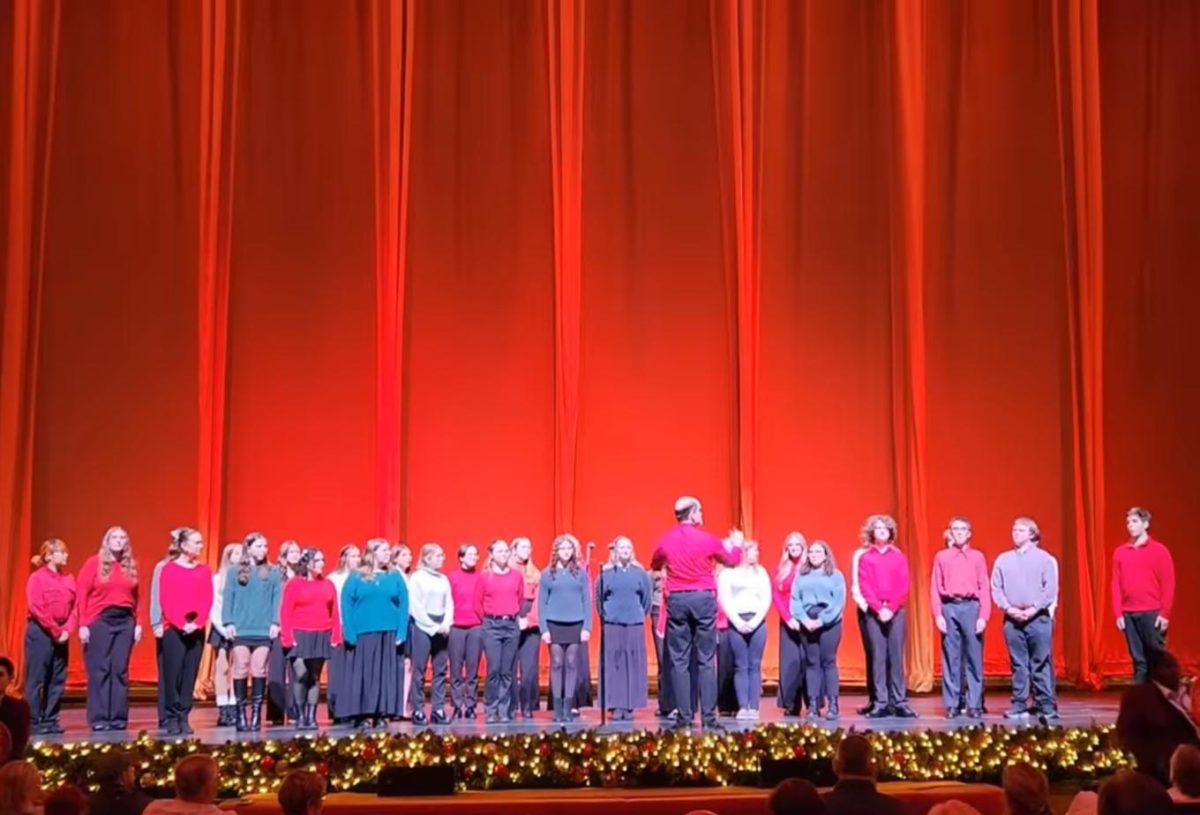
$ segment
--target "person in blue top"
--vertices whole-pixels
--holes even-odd
[[[648,705],[648,669],[645,633],[645,620],[650,611],[653,599],[653,585],[648,573],[634,558],[633,542],[627,537],[619,536],[613,542],[614,559],[603,567],[596,584],[596,596],[603,626],[603,654],[602,697],[614,720],[633,720],[633,710]]]
[[[265,694],[271,641],[278,638],[280,631],[279,619],[282,580],[279,571],[268,562],[268,542],[263,534],[255,532],[248,535],[244,542],[245,555],[240,564],[227,568],[221,609],[226,635],[234,641],[231,656],[236,702],[235,718],[237,731],[258,730],[261,725],[261,709]],[[248,718],[245,711],[248,677],[251,685],[251,710]]]
[[[543,641],[550,646],[551,665],[550,678],[554,707],[554,722],[564,722],[573,719],[563,692],[571,693],[578,683],[579,654],[582,644],[589,642],[592,622],[591,587],[586,570],[579,563],[577,538],[565,533],[555,538],[551,563],[540,575],[538,602],[539,618]]]
[[[341,595],[342,633],[345,646],[348,675],[346,685],[339,689],[339,714],[352,718],[361,730],[376,726],[403,713],[403,646],[409,627],[409,603],[407,586],[400,572],[391,570],[391,550],[386,541],[378,540],[368,544],[359,569],[349,574]]]
[[[801,623],[805,653],[806,684],[809,695],[809,718],[818,718],[824,701],[828,698],[827,721],[839,718],[839,678],[837,654],[842,634],[842,621],[846,600],[846,582],[844,576],[837,568],[832,551],[824,540],[815,540],[808,548],[792,587],[790,606],[791,616]]]

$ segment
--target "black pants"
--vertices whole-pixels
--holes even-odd
[[[462,712],[473,711],[477,703],[479,666],[483,648],[483,626],[460,627],[453,626],[449,636],[449,654],[451,673],[451,692],[453,705],[456,711]]]
[[[668,616],[666,642],[667,651],[670,656],[672,684],[680,721],[690,722],[693,714],[690,663],[694,652],[697,657],[697,663],[700,705],[704,723],[715,721],[717,686],[715,659],[717,646],[716,627],[716,593],[709,591],[683,591],[670,594],[667,601]]]
[[[955,709],[964,697],[964,675],[966,708],[978,710],[982,707],[983,672],[982,659],[982,635],[976,633],[976,625],[979,618],[980,604],[978,600],[965,600],[955,601],[943,600],[942,615],[946,622],[947,632],[942,635],[943,701],[947,709]]]
[[[449,634],[428,634],[415,625],[412,634],[412,648],[411,659],[413,675],[410,691],[410,708],[413,713],[423,712],[425,702],[424,689],[426,666],[432,660],[431,693],[431,706],[433,711],[444,713],[446,698],[446,680],[450,657],[449,644]]]
[[[717,628],[716,676],[717,680],[717,709],[720,714],[734,715],[739,709],[739,703],[736,689],[734,655],[732,645],[732,636],[737,634],[733,628]]]
[[[877,701],[874,683],[872,679],[872,670],[873,660],[871,639],[868,630],[868,623],[869,613],[856,606],[856,613],[861,641],[866,663],[866,686],[869,705],[874,706]]]
[[[35,621],[28,620],[24,643],[25,664],[25,693],[31,708],[31,726],[36,729],[40,726],[58,722],[61,702],[66,682],[69,650],[67,644],[56,642],[50,633]]]
[[[1142,612],[1124,612],[1123,616],[1125,623],[1124,633],[1134,668],[1134,682],[1139,683],[1147,681],[1159,657],[1165,650],[1166,633],[1154,626],[1160,613],[1158,610]]]
[[[516,667],[517,671],[513,681],[512,702],[514,709],[530,713],[539,709],[540,705],[539,680],[539,671],[541,636],[537,627],[523,630],[519,632]]]
[[[802,631],[794,631],[785,624],[779,623],[779,677],[777,698],[779,707],[788,712],[799,713],[806,686],[805,647]]]
[[[289,717],[297,721],[299,712],[295,709],[291,691],[292,672],[289,668],[290,658],[283,647],[279,637],[271,640],[268,662],[267,689],[267,719],[272,724],[283,725]]]
[[[486,661],[485,707],[488,717],[506,718],[511,716],[511,689],[518,642],[517,623],[515,619],[509,620],[490,617],[484,620],[483,627],[484,650]]]
[[[907,704],[907,690],[904,655],[906,628],[906,609],[899,609],[891,620],[884,624],[874,613],[867,615],[867,630],[871,643],[871,680],[876,705],[903,706]]]
[[[1048,713],[1056,711],[1055,681],[1052,655],[1052,621],[1048,613],[1044,612],[1025,622],[1018,622],[1006,615],[1004,622],[1004,632],[1010,655],[1012,674],[1014,710],[1025,710],[1031,687],[1037,712]]]
[[[826,699],[833,702],[838,700],[840,692],[840,678],[837,660],[842,634],[842,620],[812,632],[803,631],[805,654],[806,685],[811,710],[818,710]]]
[[[157,703],[158,725],[160,729],[166,727],[168,723],[168,714],[166,694],[161,692],[157,694]],[[156,676],[160,677],[164,677],[163,658],[163,638],[155,635],[156,666],[157,670]]]
[[[126,727],[128,723],[129,697],[128,684],[129,661],[134,639],[135,619],[131,609],[118,607],[104,608],[90,626],[90,640],[84,651],[84,656],[88,679],[87,698],[87,715],[90,726]]]
[[[192,708],[194,687],[204,644],[204,630],[200,629],[189,634],[167,626],[162,639],[162,659],[164,672],[160,676],[160,695],[165,697],[167,727],[185,725]]]

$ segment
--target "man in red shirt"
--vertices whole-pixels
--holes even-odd
[[[1165,640],[1173,605],[1175,588],[1175,571],[1172,557],[1167,547],[1149,536],[1150,512],[1140,507],[1133,507],[1127,512],[1126,525],[1131,539],[1114,551],[1111,590],[1113,611],[1118,629],[1124,633],[1133,663],[1136,683],[1145,682],[1149,677],[1155,662],[1165,649]]]
[[[984,554],[970,546],[972,527],[966,517],[954,516],[948,528],[950,545],[935,555],[931,584],[931,605],[937,627],[942,635],[943,693],[947,718],[953,719],[964,713],[970,718],[979,718],[981,714],[983,690],[982,636],[991,611],[990,579]],[[964,673],[966,682],[965,709],[961,707]]]
[[[677,525],[661,537],[656,546],[651,563],[651,570],[666,570],[665,586],[667,623],[666,648],[678,714],[676,729],[690,729],[693,714],[690,663],[694,649],[697,657],[702,723],[707,728],[720,729],[716,716],[717,688],[715,667],[717,603],[713,564],[738,565],[742,554],[740,536],[732,536],[728,544],[699,528],[703,520],[701,503],[695,497],[686,496],[678,499],[674,507]]]

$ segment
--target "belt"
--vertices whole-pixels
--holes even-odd
[[[942,596],[941,601],[945,604],[954,604],[972,602],[979,602],[979,597],[975,596]]]
[[[512,621],[516,621],[518,619],[517,615],[496,615],[484,614],[484,620]]]

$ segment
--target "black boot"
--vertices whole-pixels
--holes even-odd
[[[256,732],[260,730],[262,723],[262,707],[265,693],[266,683],[266,678],[253,678],[251,685],[251,707],[249,727],[251,731]]]
[[[555,722],[566,722],[567,720],[565,712],[566,709],[563,700],[556,698],[553,704]]]
[[[829,721],[833,721],[838,719],[840,715],[838,697],[834,697],[830,699],[825,718]]]
[[[313,731],[318,729],[316,718],[317,705],[311,705],[305,704],[301,713],[301,720],[300,729],[308,731]]]
[[[236,702],[235,709],[235,724],[237,732],[247,732],[249,729],[246,712],[247,692],[248,679],[236,679],[233,681]]]

